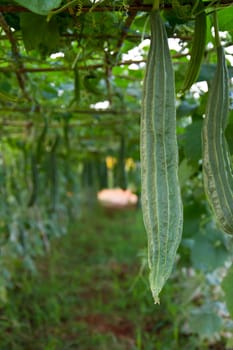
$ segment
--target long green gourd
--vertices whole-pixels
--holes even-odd
[[[28,202],[28,207],[29,207],[33,206],[36,202],[37,201],[39,182],[39,173],[36,160],[36,157],[34,153],[32,153],[31,158],[31,167],[32,185],[32,190],[29,201]]]
[[[178,149],[176,135],[176,119],[175,96],[174,75],[165,27],[160,15],[159,10],[153,10],[150,17],[151,29],[151,41],[145,75],[143,89],[142,113],[141,122],[140,147],[141,158],[142,200],[142,208],[144,223],[148,237],[148,258],[150,273],[149,277],[151,290],[155,303],[159,303],[159,295],[166,281],[170,276],[175,259],[177,250],[181,240],[183,219],[183,214],[182,203],[178,178]]]
[[[185,91],[189,89],[196,80],[197,76],[198,76],[205,49],[206,39],[206,32],[207,26],[206,15],[204,11],[195,16],[195,24],[193,41],[192,43],[191,56],[183,85],[182,91]]]
[[[211,84],[207,105],[206,115],[204,120],[202,137],[203,147],[203,172],[204,188],[211,207],[213,211],[220,229],[229,234],[233,234],[233,174],[228,146],[224,133],[228,121],[229,99],[229,79],[224,50],[218,39],[217,41],[217,65],[215,75]]]

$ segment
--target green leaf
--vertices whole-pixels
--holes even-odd
[[[213,79],[216,68],[216,65],[214,64],[202,64],[201,67],[199,75],[197,79],[197,82],[204,81],[211,81]],[[228,67],[229,77],[232,78],[233,76],[233,67],[229,66]]]
[[[202,155],[202,149],[201,145],[202,143],[201,139],[202,121],[198,120],[199,121],[195,121],[191,124],[185,129],[184,142],[184,152],[186,157],[192,162],[197,162],[201,159]]]
[[[179,180],[181,188],[183,188],[185,185],[188,179],[195,173],[197,169],[190,164],[189,164],[187,159],[185,157],[180,164],[179,167]]]
[[[224,265],[226,261],[229,257],[229,252],[226,246],[225,238],[222,232],[214,228],[210,226],[205,227],[202,231],[198,233],[196,237],[193,245],[191,249],[191,259],[193,263],[194,268],[199,269],[205,271],[211,271]]]
[[[47,22],[45,17],[36,14],[22,13],[20,17],[20,21],[22,32],[24,44],[27,51],[34,50],[38,50],[41,54],[43,56],[57,51],[59,42],[59,35],[58,24],[56,18],[52,18],[50,22]]]
[[[226,349],[228,350],[233,349],[233,338],[228,338],[226,342]]]
[[[183,237],[186,238],[195,238],[199,230],[200,224],[200,218],[202,214],[203,216],[203,207],[200,202],[192,202],[190,203],[185,203],[184,208],[184,218],[183,233]]]
[[[48,86],[44,86],[46,87],[41,91],[42,96],[46,99],[48,100],[52,99],[57,98],[58,94],[58,91],[53,87],[49,85]]]
[[[233,123],[229,123],[226,129],[225,134],[229,148],[230,154],[233,154],[233,137],[232,139],[233,131]],[[231,110],[229,115],[229,119],[231,120],[233,116],[233,110]]]
[[[4,16],[7,23],[10,27],[15,29],[16,30],[20,30],[20,26],[19,15],[18,13],[5,13]]]
[[[100,95],[102,94],[101,87],[101,80],[100,82],[101,77],[99,73],[99,75],[94,72],[90,72],[89,74],[84,77],[83,84],[85,88],[88,92],[93,94],[96,95]]]
[[[229,312],[233,320],[233,264],[228,271],[226,276],[225,277],[222,282],[222,287],[225,294],[225,301]]]
[[[197,82],[204,81],[211,81],[213,79],[216,68],[216,65],[214,64],[202,64],[200,70],[199,75],[197,79]]]
[[[183,100],[180,104],[177,109],[177,117],[180,118],[182,117],[191,115],[198,107],[198,104],[196,103],[190,103],[189,101],[185,100]]]
[[[8,300],[7,295],[7,288],[5,286],[1,285],[0,286],[0,302],[1,304],[5,304],[7,301]]]
[[[233,6],[229,6],[223,9],[218,12],[218,18],[219,28],[221,31],[225,31],[232,32],[233,30],[232,24],[233,12]]]
[[[192,311],[190,318],[190,326],[192,330],[192,332],[196,333],[203,339],[213,339],[213,336],[218,334],[221,330],[222,325],[222,321],[221,319],[216,313],[211,306],[208,307],[206,306],[199,309],[196,309]]]
[[[1,101],[8,102],[17,102],[17,98],[15,97],[0,91],[0,101],[3,100]]]
[[[41,15],[46,15],[53,9],[59,7],[62,1],[63,0],[15,0],[15,2],[35,13]]]

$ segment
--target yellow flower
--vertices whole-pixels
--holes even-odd
[[[113,169],[113,168],[117,162],[116,158],[109,156],[107,156],[105,160],[106,161],[106,165],[108,169]]]
[[[134,170],[136,166],[136,165],[133,159],[131,158],[127,158],[125,162],[125,167],[126,171]]]

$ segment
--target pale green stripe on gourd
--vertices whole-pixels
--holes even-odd
[[[150,19],[151,27],[151,41],[146,68],[143,91],[140,143],[142,188],[141,189],[143,218],[148,237],[148,260],[150,272],[150,285],[155,303],[159,302],[159,294],[171,273],[175,260],[177,249],[180,243],[182,233],[183,213],[179,182],[178,179],[178,149],[176,135],[176,119],[175,96],[174,75],[167,38],[166,31],[158,10],[156,10],[151,13]]]
[[[217,46],[217,65],[215,75],[211,84],[211,87],[207,104],[207,109],[203,127],[203,172],[204,188],[208,199],[216,218],[216,220],[220,228],[227,233],[233,234],[233,175],[228,147],[224,133],[228,120],[229,98],[229,81],[228,72],[226,64],[224,50],[222,46]]]
[[[196,80],[198,76],[200,69],[205,49],[206,39],[206,32],[207,26],[206,15],[204,11],[195,16],[195,21],[194,34],[191,51],[191,56],[183,85],[182,91],[185,91],[189,89]]]

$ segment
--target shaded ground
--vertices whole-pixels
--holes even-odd
[[[145,258],[146,236],[144,230],[140,213],[136,211],[108,216],[98,210],[97,212],[89,212],[77,221],[71,224],[70,234],[53,242],[50,255],[38,261],[39,271],[36,276],[29,276],[24,272],[19,277],[19,281],[10,293],[8,306],[0,311],[0,350],[66,350],[70,349],[85,350],[161,350],[199,349],[198,339],[193,336],[187,336],[181,335],[176,322],[173,318],[175,307],[168,299],[159,306],[153,305],[151,294],[148,288],[147,274],[144,268]],[[212,349],[224,349],[216,344]],[[209,349],[202,345],[201,349]]]

